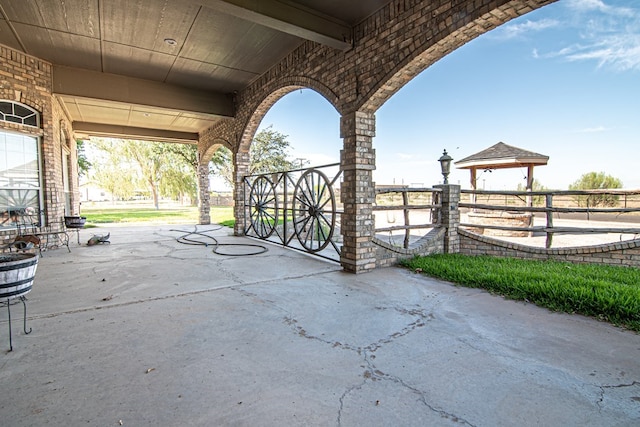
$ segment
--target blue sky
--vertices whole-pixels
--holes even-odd
[[[409,184],[431,186],[442,181],[437,160],[445,148],[456,161],[500,142],[550,156],[548,166],[535,167],[535,178],[547,188],[566,189],[583,174],[591,171],[604,172],[622,180],[625,188],[640,188],[640,5],[637,0],[562,0],[516,19],[466,44],[421,73],[384,104],[376,114],[376,135],[374,142],[377,158],[374,180],[377,184]],[[263,119],[260,129],[270,126],[289,137],[291,158],[306,158],[313,165],[337,162],[342,144],[339,134],[339,115],[326,100],[310,89],[290,93],[275,104]],[[478,186],[493,190],[514,189],[525,182],[525,169],[513,169],[479,173]],[[449,181],[470,188],[468,171],[453,168]]]

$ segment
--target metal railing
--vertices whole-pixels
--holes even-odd
[[[429,230],[441,224],[441,198],[442,190],[434,188],[412,188],[400,186],[398,187],[376,187],[376,202],[373,208],[376,221],[375,230],[376,235],[388,232],[388,239],[390,244],[408,249],[412,242],[412,231],[418,231],[417,237]],[[401,214],[402,224],[395,225],[397,220],[396,213]],[[398,236],[402,237],[402,245],[397,240]]]
[[[505,218],[510,214],[520,214],[524,217],[528,216],[529,220],[527,226],[515,226],[491,223],[491,218],[487,217],[485,222],[461,222],[460,226],[478,229],[499,230],[515,232],[546,233],[545,247],[551,248],[554,234],[580,234],[595,233],[640,234],[640,227],[635,226],[613,227],[575,226],[554,226],[554,215],[559,219],[561,214],[566,216],[583,217],[588,220],[593,219],[607,219],[632,224],[640,221],[640,190],[593,190],[551,191],[507,191],[461,190],[462,201],[458,204],[461,210],[468,209],[472,216],[481,212],[494,214],[493,218]],[[545,218],[545,225],[535,226],[533,221],[536,216]],[[471,202],[465,202],[465,194]]]
[[[342,207],[339,201],[339,182],[341,175],[339,163],[320,166],[244,177],[245,222],[244,227],[245,235],[269,241],[335,261],[339,261],[342,240],[340,230]]]

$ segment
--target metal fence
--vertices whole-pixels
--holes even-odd
[[[269,241],[335,261],[339,261],[342,242],[340,227],[343,209],[339,201],[339,182],[341,178],[339,163],[309,168],[305,168],[273,173],[245,176],[244,181],[245,218],[244,231],[245,235]]]

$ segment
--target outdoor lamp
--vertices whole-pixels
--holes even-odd
[[[446,149],[445,149],[442,156],[438,159],[441,165],[441,172],[444,178],[444,184],[448,184],[448,176],[450,172],[451,161],[453,160],[451,156],[448,155]]]

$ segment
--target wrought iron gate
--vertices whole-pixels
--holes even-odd
[[[245,235],[280,244],[295,249],[308,252],[330,260],[339,261],[342,242],[340,228],[342,209],[339,199],[339,185],[336,185],[342,175],[338,163],[310,168],[248,176],[244,178],[245,221],[244,228]]]

